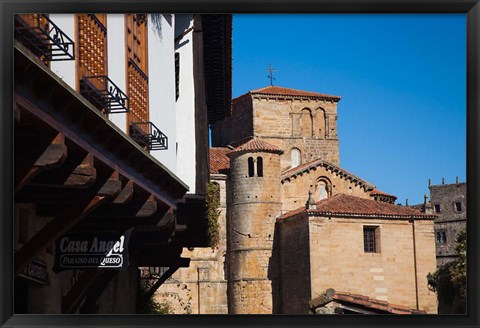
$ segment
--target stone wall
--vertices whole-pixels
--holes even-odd
[[[211,175],[211,181],[217,183],[220,189],[220,211],[219,224],[220,244],[213,248],[195,248],[191,250],[184,249],[182,253],[182,257],[187,257],[191,259],[189,268],[181,268],[157,290],[154,296],[156,301],[168,304],[175,314],[187,314],[191,313],[196,314],[228,314],[227,301],[226,258],[226,232],[227,198],[227,179],[225,175],[221,174]]]
[[[431,203],[435,210],[435,205],[440,206],[440,211],[435,211],[435,214],[439,216],[435,221],[435,232],[440,234],[440,242],[435,237],[437,260],[437,266],[456,258],[455,248],[456,244],[455,240],[458,232],[466,227],[466,210],[467,206],[466,187],[466,183],[434,185],[429,186],[430,192]],[[457,211],[455,202],[461,203],[461,210]],[[446,243],[441,239],[443,231],[446,235]]]
[[[339,165],[339,145],[337,127],[337,102],[315,100],[254,98],[253,103],[254,116],[253,120],[255,137],[266,141],[285,151],[281,158],[281,170],[291,168],[291,149],[296,148],[300,150],[303,163],[320,158],[333,164]]]
[[[436,295],[427,289],[426,274],[435,270],[434,250],[432,241],[433,231],[433,221],[416,222],[415,240],[416,254],[414,254],[413,228],[411,223],[406,220],[394,220],[322,217],[301,218],[297,216],[288,220],[308,220],[310,239],[304,239],[303,243],[307,243],[310,251],[310,266],[311,286],[310,297],[315,298],[329,288],[333,288],[338,291],[347,291],[411,308],[417,308],[417,303],[416,291],[418,287],[418,295],[419,309],[432,313],[436,313]],[[298,232],[287,224],[283,223],[282,244],[281,243],[282,267],[297,258],[299,253],[307,246],[298,241],[294,241]],[[375,253],[365,253],[363,242],[363,225],[378,226],[380,230],[379,238],[380,246],[380,251]],[[282,291],[290,279],[282,274]],[[298,272],[289,276],[297,276],[303,273]],[[415,270],[417,270],[417,285],[415,281]]]
[[[364,187],[348,179],[342,177],[319,165],[315,170],[311,170],[307,173],[303,173],[295,176],[289,179],[284,180],[282,184],[282,213],[304,206],[308,198],[308,191],[311,190],[313,199],[315,202],[320,200],[319,192],[317,182],[322,178],[330,183],[331,188],[331,192],[330,196],[340,193],[342,193],[367,199],[372,199]]]
[[[293,219],[295,220],[287,220],[279,224],[278,235],[274,237],[279,239],[278,248],[280,263],[278,267],[280,271],[280,283],[279,289],[281,314],[307,314],[309,310],[308,302],[312,299],[311,290],[310,248],[309,245],[309,226],[307,220]]]
[[[432,255],[434,252],[434,227],[431,220],[414,220],[415,242],[415,251],[416,265],[417,279],[418,299],[419,309],[431,313],[437,313],[437,298],[435,293],[428,289],[427,274],[435,272],[434,268],[436,267],[436,259]]]
[[[232,113],[223,120],[215,122],[211,127],[212,146],[215,147],[231,145],[235,146],[235,147],[246,141],[253,136],[253,117],[252,98],[247,96],[238,98],[233,101]]]

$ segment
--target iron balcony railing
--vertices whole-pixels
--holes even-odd
[[[140,145],[150,150],[164,150],[168,149],[168,137],[163,133],[151,122],[132,122],[130,126],[130,137],[134,140]]]
[[[122,113],[129,112],[129,97],[113,82],[106,76],[84,76],[80,82],[80,92],[84,97],[101,110],[104,110],[109,113]]]
[[[75,58],[74,41],[67,36],[59,27],[52,22],[46,14],[31,14],[29,15],[15,15],[15,36],[34,53],[43,60],[50,61],[57,61],[74,60]]]

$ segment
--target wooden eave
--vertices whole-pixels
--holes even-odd
[[[177,216],[177,224],[187,228],[176,232],[176,237],[184,247],[209,247],[208,226],[208,221],[206,215],[206,205],[205,196],[188,194],[178,203]]]
[[[230,111],[232,98],[231,89],[232,84],[231,80],[232,64],[232,14],[204,14],[202,17],[202,26],[204,45],[204,71],[205,79],[206,101],[208,112],[208,119],[210,125],[219,120],[223,120]]]
[[[177,209],[178,200],[182,199],[188,187],[160,163],[141,148],[106,118],[93,106],[56,76],[28,50],[15,42],[14,84],[15,98],[14,106],[15,118],[14,141],[15,145],[14,198],[15,203],[32,203],[36,205],[36,216],[51,217],[48,223],[15,253],[15,272],[19,273],[41,251],[66,232],[84,230],[97,231],[110,230],[123,231],[133,227],[142,230],[131,239],[136,245],[148,236],[144,246],[159,237],[164,238],[168,243],[155,246],[161,248],[174,242],[175,224],[173,217],[166,214]],[[167,259],[174,262],[173,254]],[[110,278],[102,275],[99,279]],[[74,306],[78,300],[69,304]]]
[[[181,199],[188,190],[188,186],[142,148],[105,117],[92,105],[70,87],[51,71],[22,45],[15,41],[15,65],[14,69],[15,83],[15,100],[18,106],[36,116],[52,128],[65,136],[103,162],[112,167],[121,174],[150,192],[158,199],[171,207],[176,207],[176,200]],[[32,99],[33,95],[42,101]]]

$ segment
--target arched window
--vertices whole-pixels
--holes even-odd
[[[311,111],[307,108],[306,108],[302,110],[301,122],[302,136],[304,137],[311,138],[313,134],[313,128],[312,115]]]
[[[327,185],[325,181],[320,181],[318,184],[318,190],[319,200],[320,200],[324,199],[328,197],[327,190]]]
[[[263,158],[261,157],[257,157],[257,176],[259,177],[263,177]]]
[[[299,149],[295,148],[294,147],[291,151],[291,166],[292,168],[297,166],[301,164],[301,153]]]
[[[331,196],[331,194],[332,190],[330,181],[326,177],[322,177],[318,179],[317,180],[317,186],[316,184],[317,194],[320,200],[325,199]]]
[[[317,137],[323,139],[326,137],[326,118],[325,111],[321,108],[317,108],[316,113],[316,118],[315,116],[316,121]]]
[[[253,177],[254,175],[254,161],[252,157],[249,157],[248,160],[248,175],[249,177]]]

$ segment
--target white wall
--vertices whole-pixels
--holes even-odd
[[[193,25],[193,15],[182,15],[160,14],[160,29],[155,28],[152,19],[152,15],[148,14],[148,49],[149,105],[150,119],[168,138],[169,146],[167,150],[151,151],[151,155],[157,159],[187,184],[190,188],[190,193],[195,193],[196,170],[195,143],[195,102],[194,93],[192,31],[175,43],[175,35],[179,35]],[[125,18],[123,14],[107,14],[107,42],[108,76],[120,89],[126,93],[126,69]],[[68,83],[75,90],[75,61],[66,61],[64,62],[52,62],[52,70]],[[53,14],[50,18],[75,42],[75,22],[73,14]],[[175,99],[175,71],[174,54],[177,50],[180,54],[180,94],[178,100]],[[127,133],[126,118],[126,113],[109,114],[109,119],[123,131]]]
[[[151,155],[163,163],[168,169],[174,173],[177,171],[176,156],[176,144],[177,140],[176,135],[175,96],[174,40],[174,15],[168,14],[156,14],[160,19],[160,27],[156,28],[152,19],[152,15],[148,15],[149,19],[148,24],[148,47],[149,93],[149,107],[150,121],[154,123],[168,138],[168,150],[161,150],[151,151]]]
[[[71,87],[75,89],[75,60],[69,60],[67,61],[52,61],[50,66],[52,71],[56,74]],[[75,32],[74,19],[74,14],[50,14],[49,17],[52,22],[56,25],[71,39],[75,42]],[[75,47],[77,46],[75,43]]]
[[[107,14],[107,56],[108,60],[107,69],[107,74],[112,81],[125,93],[127,92],[126,83],[126,62],[125,29],[125,16],[122,14]],[[126,113],[109,114],[109,119],[123,131],[126,133]]]
[[[180,53],[180,94],[176,104],[177,121],[176,122],[178,148],[177,157],[177,174],[190,188],[190,193],[195,193],[196,170],[195,143],[195,104],[194,91],[193,68],[193,57],[192,36],[194,32],[191,31],[175,43],[176,51]],[[177,36],[193,25],[193,15],[176,15],[176,34]]]

